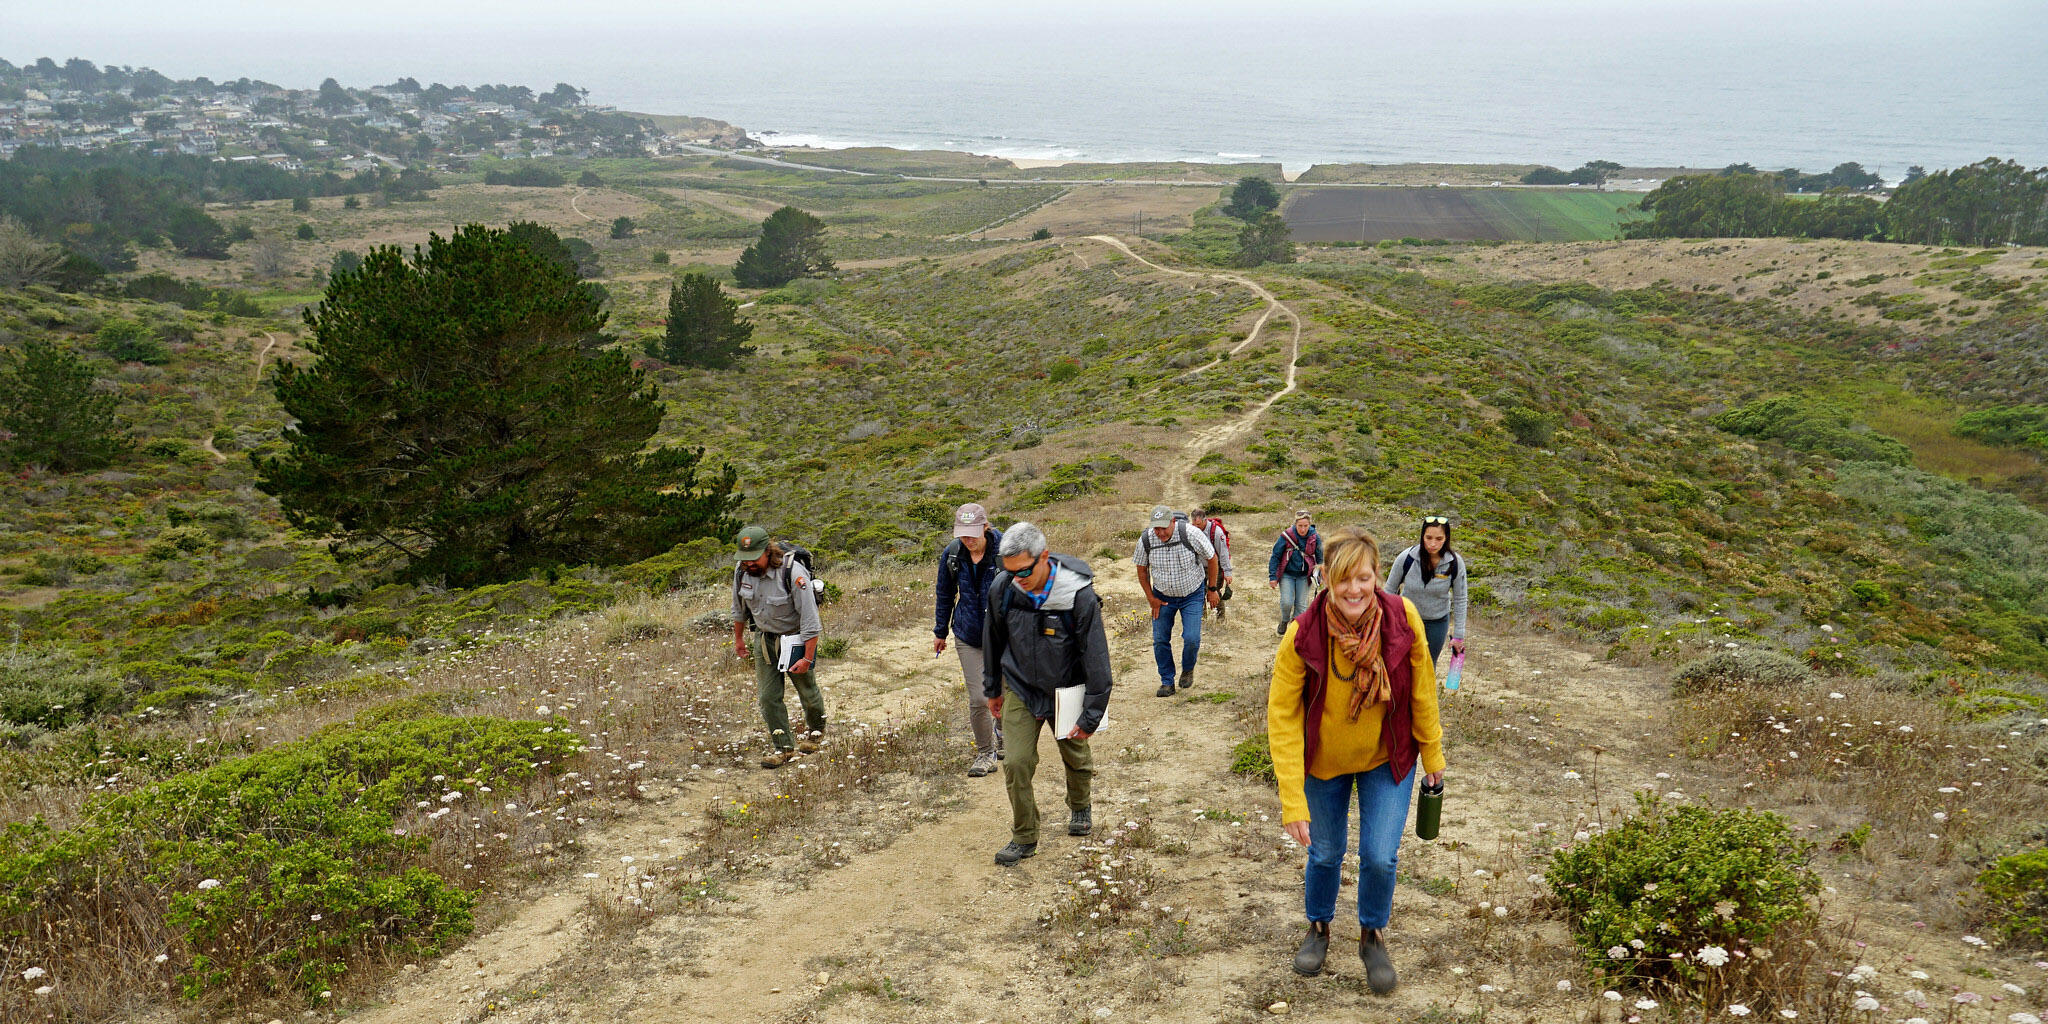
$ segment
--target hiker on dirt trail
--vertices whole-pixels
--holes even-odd
[[[1004,571],[991,583],[985,615],[983,693],[992,714],[1001,722],[1007,753],[1002,769],[1013,812],[1012,840],[995,855],[995,864],[1008,867],[1036,854],[1039,836],[1039,814],[1031,781],[1038,763],[1040,727],[1052,728],[1065,772],[1070,836],[1087,836],[1092,830],[1090,736],[1101,727],[1112,687],[1111,665],[1099,598],[1087,563],[1069,556],[1049,554],[1045,534],[1030,522],[1018,522],[1005,532],[998,552]],[[1074,724],[1057,734],[1067,719]]]
[[[1276,632],[1284,634],[1289,623],[1308,606],[1315,577],[1322,564],[1322,544],[1307,510],[1297,511],[1294,525],[1283,532],[1275,542],[1269,559],[1268,586],[1280,590],[1280,618]]]
[[[732,612],[734,652],[741,658],[753,657],[760,710],[775,749],[759,763],[765,768],[775,768],[794,760],[798,753],[814,753],[822,746],[826,720],[825,702],[813,673],[822,629],[809,566],[771,540],[764,527],[750,526],[740,532],[736,541]],[[792,736],[785,701],[786,682],[795,686],[802,706],[807,730],[800,739]],[[784,661],[786,637],[802,645],[791,660]],[[745,634],[750,627],[756,633],[750,649]]]
[[[965,681],[970,727],[976,750],[967,775],[981,778],[996,771],[1004,749],[989,706],[981,692],[984,673],[984,618],[990,584],[1001,571],[999,551],[1003,533],[989,526],[986,510],[977,503],[961,504],[954,516],[953,539],[940,555],[936,581],[935,655],[942,654],[948,645],[948,630],[957,641],[955,648]]]
[[[1134,557],[1139,584],[1150,605],[1153,622],[1153,650],[1161,684],[1155,696],[1170,697],[1176,693],[1175,665],[1171,644],[1172,623],[1175,615],[1180,617],[1183,646],[1178,684],[1182,691],[1192,686],[1200,647],[1203,607],[1220,604],[1219,572],[1216,553],[1204,534],[1167,506],[1159,504],[1150,512],[1147,529],[1139,536]]]
[[[1418,543],[1397,555],[1387,576],[1389,589],[1412,602],[1422,617],[1432,662],[1437,661],[1448,636],[1454,655],[1464,653],[1468,604],[1468,564],[1456,554],[1451,544],[1451,523],[1447,516],[1433,515],[1423,517]]]
[[[1231,558],[1229,532],[1221,520],[1203,508],[1196,508],[1190,512],[1190,522],[1211,544],[1217,559],[1220,585],[1214,606],[1218,620],[1225,618],[1227,603],[1231,599],[1234,570]]]
[[[1269,691],[1268,729],[1286,836],[1308,847],[1304,903],[1309,926],[1292,965],[1303,976],[1320,974],[1329,944],[1342,863],[1349,849],[1347,818],[1355,789],[1359,816],[1358,918],[1361,930],[1359,952],[1371,990],[1382,995],[1393,990],[1397,979],[1384,939],[1392,907],[1399,845],[1406,825],[1418,760],[1428,786],[1441,784],[1445,763],[1433,666],[1422,638],[1422,619],[1410,601],[1380,588],[1378,543],[1363,530],[1347,526],[1329,541],[1326,586],[1287,630],[1276,655]]]

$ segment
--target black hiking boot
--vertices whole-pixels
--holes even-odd
[[[1397,976],[1384,942],[1384,929],[1367,929],[1360,941],[1359,954],[1366,969],[1368,986],[1375,994],[1384,995],[1393,991],[1397,985]]]
[[[1176,691],[1173,681],[1164,681],[1154,695],[1158,697],[1170,697],[1175,695]]]
[[[1071,811],[1068,832],[1069,836],[1088,836],[1092,831],[1092,808],[1085,808]]]
[[[1293,960],[1293,969],[1297,974],[1312,978],[1322,972],[1330,939],[1329,922],[1310,922],[1307,932]]]
[[[1195,673],[1193,669],[1186,669],[1182,674],[1178,683],[1178,689],[1183,690],[1193,687]]]
[[[1012,841],[995,854],[994,860],[997,865],[1007,867],[1016,865],[1021,860],[1035,856],[1037,844],[1022,844]]]

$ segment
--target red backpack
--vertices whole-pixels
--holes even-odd
[[[1211,516],[1209,520],[1209,527],[1221,532],[1223,548],[1227,552],[1230,547],[1230,532],[1221,519]]]

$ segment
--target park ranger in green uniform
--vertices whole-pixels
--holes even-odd
[[[823,741],[826,718],[824,699],[813,673],[822,628],[809,569],[771,540],[763,527],[750,526],[740,532],[736,541],[732,614],[734,654],[754,659],[760,709],[775,749],[760,761],[763,767],[776,768],[796,758],[798,753],[816,753]],[[804,713],[806,732],[800,737],[792,736],[785,702],[786,682],[795,685]],[[785,669],[783,658],[786,636],[802,644]],[[751,627],[755,633],[750,652],[745,632]]]

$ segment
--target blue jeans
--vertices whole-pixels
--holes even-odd
[[[1437,662],[1446,641],[1448,633],[1449,617],[1431,620],[1424,620],[1425,634],[1433,665]]]
[[[1163,602],[1158,616],[1152,623],[1153,649],[1158,670],[1163,685],[1173,684],[1176,677],[1171,645],[1171,623],[1176,614],[1180,616],[1183,645],[1182,661],[1183,675],[1195,668],[1201,641],[1201,627],[1206,595],[1206,589],[1198,589],[1187,596],[1175,598],[1156,594]]]
[[[1279,580],[1280,624],[1283,626],[1306,610],[1312,597],[1311,577],[1282,574]]]
[[[1358,916],[1362,929],[1385,928],[1389,922],[1396,876],[1398,848],[1406,825],[1418,763],[1400,783],[1394,782],[1389,764],[1367,772],[1342,775],[1326,781],[1305,775],[1305,792],[1310,814],[1310,842],[1305,879],[1305,909],[1311,922],[1331,922],[1340,883],[1340,866],[1348,847],[1347,816],[1355,784],[1359,807],[1359,857]]]

